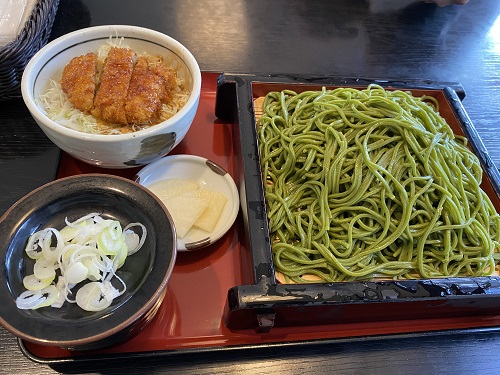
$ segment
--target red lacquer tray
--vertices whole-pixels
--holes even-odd
[[[479,328],[489,328],[500,326],[500,316],[478,316],[335,324],[313,326],[275,327],[268,333],[257,333],[254,329],[230,330],[224,323],[224,313],[229,289],[237,285],[252,284],[252,273],[247,262],[249,251],[238,240],[244,234],[241,213],[232,229],[216,243],[204,249],[179,253],[164,302],[156,316],[138,335],[117,346],[97,351],[73,351],[34,344],[20,340],[20,345],[24,354],[33,360],[46,363],[58,363],[68,361],[83,361],[99,358],[116,359],[133,355],[170,355],[197,350],[214,350],[264,346],[269,344],[304,343],[319,340],[329,340],[397,334],[413,334],[425,332],[441,332],[445,330]],[[218,73],[202,73],[202,89],[199,108],[193,124],[185,139],[176,147],[172,154],[191,154],[205,157],[217,163],[234,176],[237,168],[233,150],[233,138],[237,130],[231,122],[224,122],[217,119],[214,112]],[[139,169],[105,170],[82,163],[63,153],[61,157],[58,177],[90,172],[109,173],[132,178]]]

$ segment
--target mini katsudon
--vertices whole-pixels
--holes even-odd
[[[97,51],[72,58],[64,67],[60,81],[53,81],[49,90],[40,99],[50,118],[60,124],[83,132],[103,134],[121,134],[136,131],[153,126],[171,117],[184,105],[188,98],[188,93],[182,80],[178,76],[177,71],[165,62],[163,57],[136,53],[132,48],[105,45]]]

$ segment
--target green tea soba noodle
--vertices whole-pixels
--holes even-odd
[[[476,156],[467,147],[465,138],[456,135],[440,115],[437,99],[425,96],[418,98],[404,91],[387,91],[375,84],[363,90],[346,88],[298,93],[292,91],[272,92],[264,98],[263,113],[257,124],[262,172],[275,270],[284,275],[287,282],[307,282],[305,275],[312,275],[326,282],[360,280],[379,278],[409,279],[491,275],[500,261],[500,218],[486,193],[480,188],[482,169]]]

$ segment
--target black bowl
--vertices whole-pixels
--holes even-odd
[[[167,283],[172,272],[176,256],[176,237],[171,218],[165,207],[158,199],[139,184],[124,178],[102,174],[87,174],[60,179],[45,185],[28,194],[12,206],[0,219],[0,255],[2,260],[3,272],[0,281],[0,323],[7,329],[22,339],[35,343],[72,349],[95,349],[119,343],[139,330],[152,319],[164,297]],[[123,226],[132,222],[141,222],[146,226],[148,233],[143,247],[136,253],[128,257],[125,264],[116,272],[127,284],[127,291],[115,299],[110,307],[98,312],[86,312],[75,304],[65,303],[62,308],[45,307],[34,310],[19,310],[14,300],[25,290],[22,281],[24,276],[32,272],[34,261],[27,257],[24,250],[29,236],[36,231],[50,226],[60,229],[65,225],[65,218],[71,221],[91,212],[99,212],[103,217],[119,220]]]

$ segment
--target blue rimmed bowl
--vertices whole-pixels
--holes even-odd
[[[201,89],[201,72],[196,60],[190,51],[175,39],[160,32],[140,27],[124,25],[107,25],[86,28],[61,36],[48,44],[35,54],[27,65],[22,77],[21,86],[22,97],[35,121],[51,141],[60,148],[74,157],[90,164],[106,168],[126,168],[145,165],[166,155],[184,138],[191,125],[197,110]],[[97,51],[99,47],[109,42],[110,38],[117,40],[123,39],[123,44],[137,52],[162,57],[176,66],[178,77],[182,79],[189,94],[188,100],[180,110],[169,119],[149,128],[125,134],[112,135],[84,133],[61,125],[48,118],[39,97],[48,91],[52,80],[60,81],[64,66],[74,57]]]

